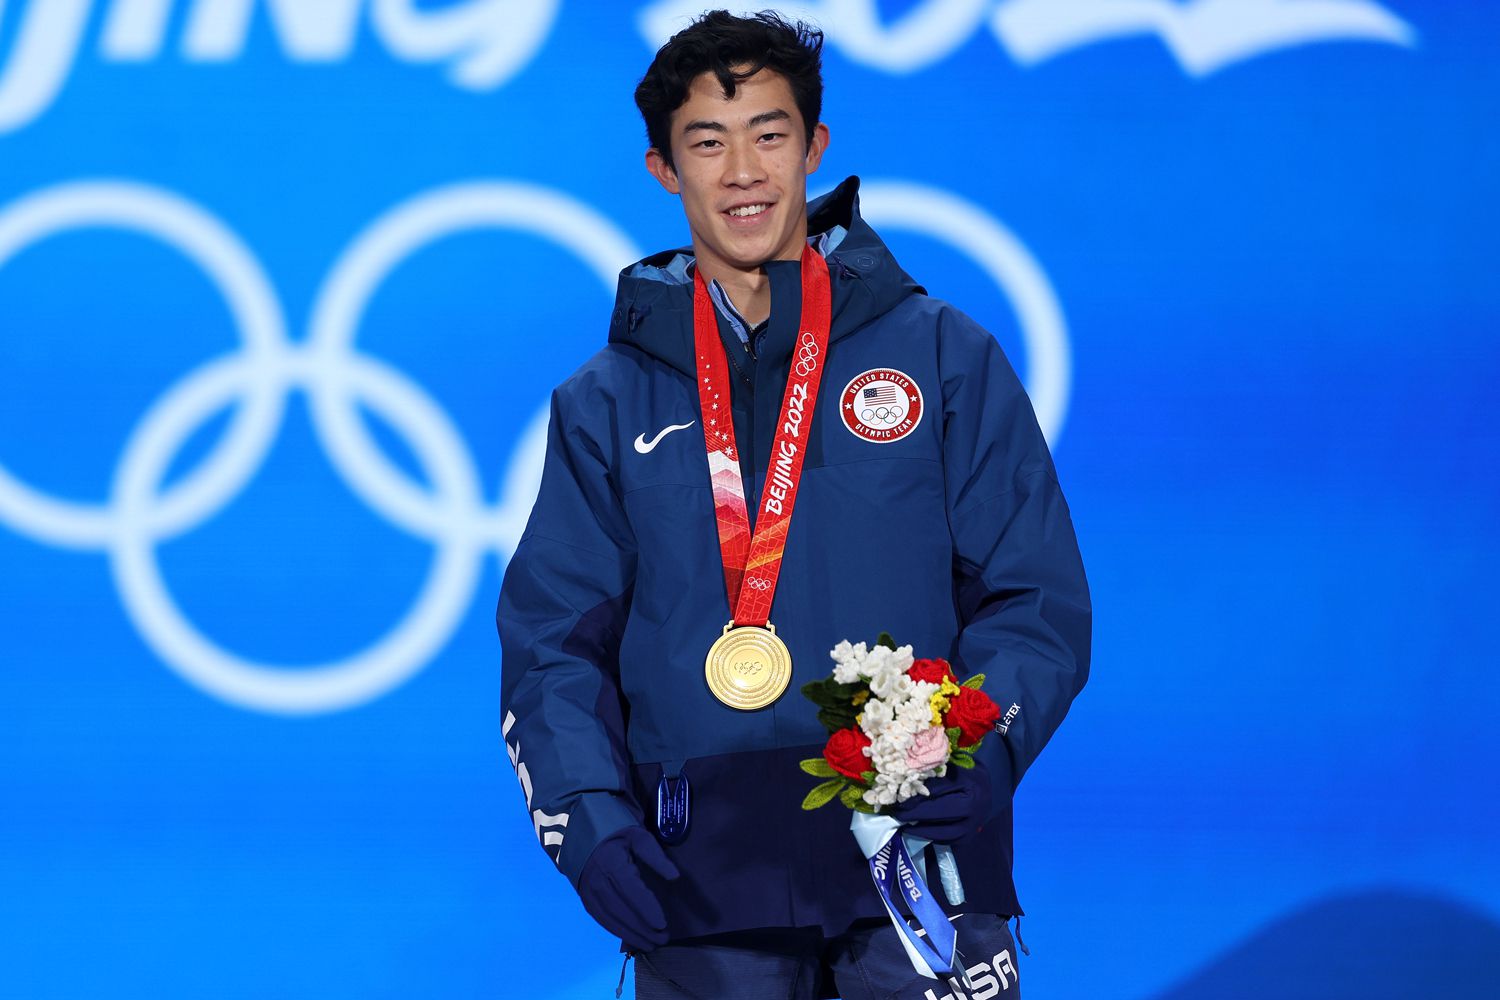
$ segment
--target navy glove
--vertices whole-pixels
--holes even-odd
[[[642,826],[632,825],[616,831],[598,844],[586,862],[578,882],[578,892],[586,910],[602,927],[616,936],[632,951],[648,951],[667,943],[666,920],[659,901],[643,880],[639,866],[644,865],[663,879],[670,881],[679,878],[679,871],[666,855],[653,835]]]
[[[976,761],[974,769],[966,769],[950,764],[946,776],[927,780],[929,795],[915,797],[893,807],[890,815],[907,825],[902,831],[941,844],[951,844],[977,831],[989,816],[992,802],[991,783],[983,762]]]

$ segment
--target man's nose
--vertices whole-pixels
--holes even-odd
[[[740,187],[749,187],[764,180],[766,175],[753,146],[735,143],[730,145],[729,154],[725,159],[725,172],[723,181],[727,186]]]

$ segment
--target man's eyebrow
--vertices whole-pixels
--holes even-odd
[[[745,125],[750,128],[776,121],[788,121],[792,118],[786,110],[776,109],[758,114],[749,119]]]
[[[699,119],[692,121],[683,126],[682,132],[684,135],[698,130],[704,130],[722,133],[727,132],[727,128],[721,123],[716,121]]]

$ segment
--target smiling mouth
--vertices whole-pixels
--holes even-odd
[[[769,203],[759,203],[755,204],[740,206],[726,210],[726,214],[735,218],[747,218],[756,216],[762,214],[771,207]]]

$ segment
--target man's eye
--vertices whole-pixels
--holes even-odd
[[[705,139],[696,144],[700,148],[707,148],[716,147],[721,144],[719,140],[715,139]]]
[[[779,139],[783,137],[784,133],[771,132],[763,134],[760,138],[764,141],[769,141]]]

